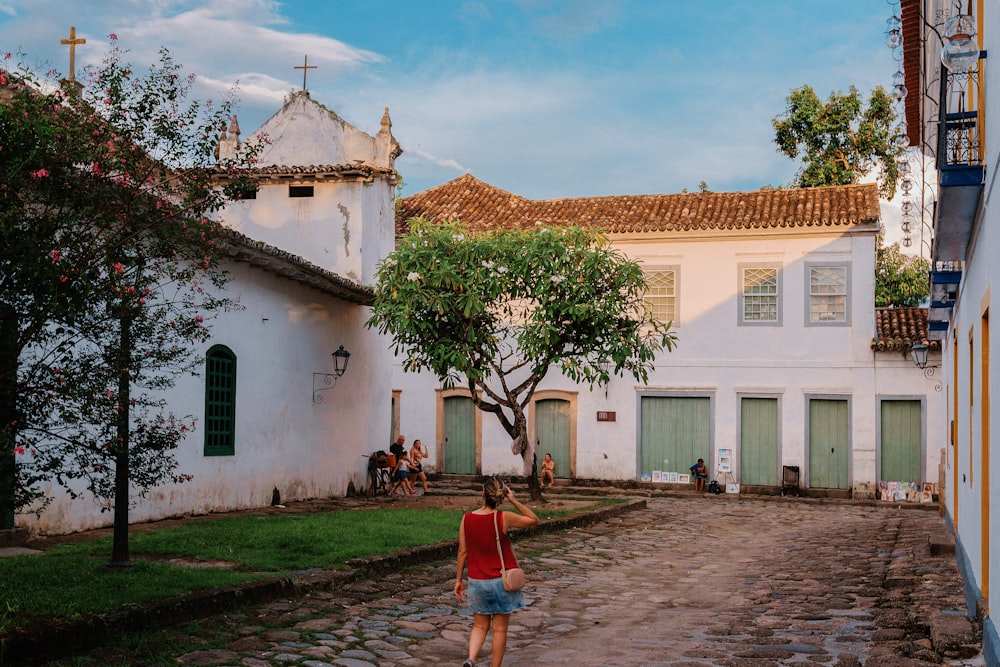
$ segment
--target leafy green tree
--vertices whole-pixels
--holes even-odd
[[[237,177],[224,193],[213,182],[215,140],[229,115],[228,103],[216,109],[188,99],[194,77],[185,77],[165,49],[146,75],[135,76],[112,35],[112,48],[101,67],[88,72],[87,86],[44,93],[28,72],[2,73],[6,93],[0,108],[0,345],[0,447],[14,456],[1,459],[0,500],[7,514],[39,498],[35,483],[53,479],[75,495],[81,484],[114,512],[113,563],[128,564],[128,513],[131,489],[142,494],[161,483],[185,481],[171,453],[190,426],[190,418],[178,419],[166,411],[161,390],[172,385],[174,375],[197,366],[191,343],[205,338],[205,321],[229,302],[215,295],[226,279],[217,262],[216,243],[223,228],[207,217],[225,203],[226,194],[247,186],[238,163],[221,166]]]
[[[875,301],[876,307],[916,307],[926,304],[929,294],[929,280],[930,262],[923,258],[902,253],[898,243],[885,246],[883,237],[879,235],[876,257],[876,278]]]
[[[495,415],[512,440],[513,454],[521,456],[533,498],[539,498],[534,444],[528,441],[525,410],[540,382],[554,366],[573,381],[590,385],[608,382],[611,376],[629,374],[644,382],[658,350],[671,350],[677,341],[668,324],[651,319],[643,301],[646,285],[641,268],[610,246],[608,240],[593,230],[572,226],[470,233],[461,223],[434,223],[414,218],[409,236],[401,239],[395,251],[382,262],[377,273],[373,311],[366,325],[392,337],[397,355],[403,354],[406,372],[431,371],[448,387],[464,381],[477,408]]]
[[[775,139],[779,152],[793,159],[801,156],[803,164],[795,179],[795,185],[803,187],[855,184],[875,167],[880,167],[879,187],[881,195],[888,200],[893,197],[899,175],[897,159],[902,150],[896,144],[895,114],[892,97],[881,87],[876,87],[865,104],[858,90],[852,86],[847,94],[832,92],[826,102],[822,102],[810,86],[805,85],[792,91],[786,99],[787,105],[784,114],[774,118]]]

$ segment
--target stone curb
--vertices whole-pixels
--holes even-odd
[[[406,549],[382,556],[348,561],[349,571],[326,571],[296,575],[292,578],[273,578],[197,592],[160,601],[132,609],[125,609],[74,621],[57,621],[30,626],[10,635],[0,636],[0,666],[33,664],[65,657],[103,645],[122,633],[167,627],[229,611],[237,607],[303,596],[314,590],[331,590],[340,585],[406,567],[451,558],[457,553],[457,539]],[[523,536],[565,530],[585,526],[646,507],[646,499],[638,499],[593,511],[547,521],[518,533]]]

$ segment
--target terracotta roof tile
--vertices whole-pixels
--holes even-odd
[[[907,355],[914,341],[921,340],[932,350],[940,351],[940,341],[927,339],[928,308],[908,308],[890,307],[888,308],[876,308],[876,336],[871,345],[871,349],[884,352],[897,351]]]
[[[462,221],[477,231],[493,228],[525,228],[540,222],[548,224],[580,224],[597,226],[609,233],[650,233],[750,229],[828,228],[875,224],[879,218],[878,192],[874,184],[769,190],[742,192],[610,196],[541,200],[530,200],[503,190],[466,174],[445,184],[402,199],[396,217],[397,234],[406,234],[408,219],[415,217]]]

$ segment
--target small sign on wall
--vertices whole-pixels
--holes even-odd
[[[597,422],[616,422],[616,411],[597,411]]]

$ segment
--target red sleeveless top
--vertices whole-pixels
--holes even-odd
[[[470,579],[484,580],[500,578],[501,574],[501,564],[497,549],[494,513],[479,515],[468,511],[463,518],[467,555],[468,575]],[[496,522],[499,526],[501,546],[503,550],[504,565],[508,569],[518,567],[508,536],[503,531],[504,524],[502,511],[498,511]]]

